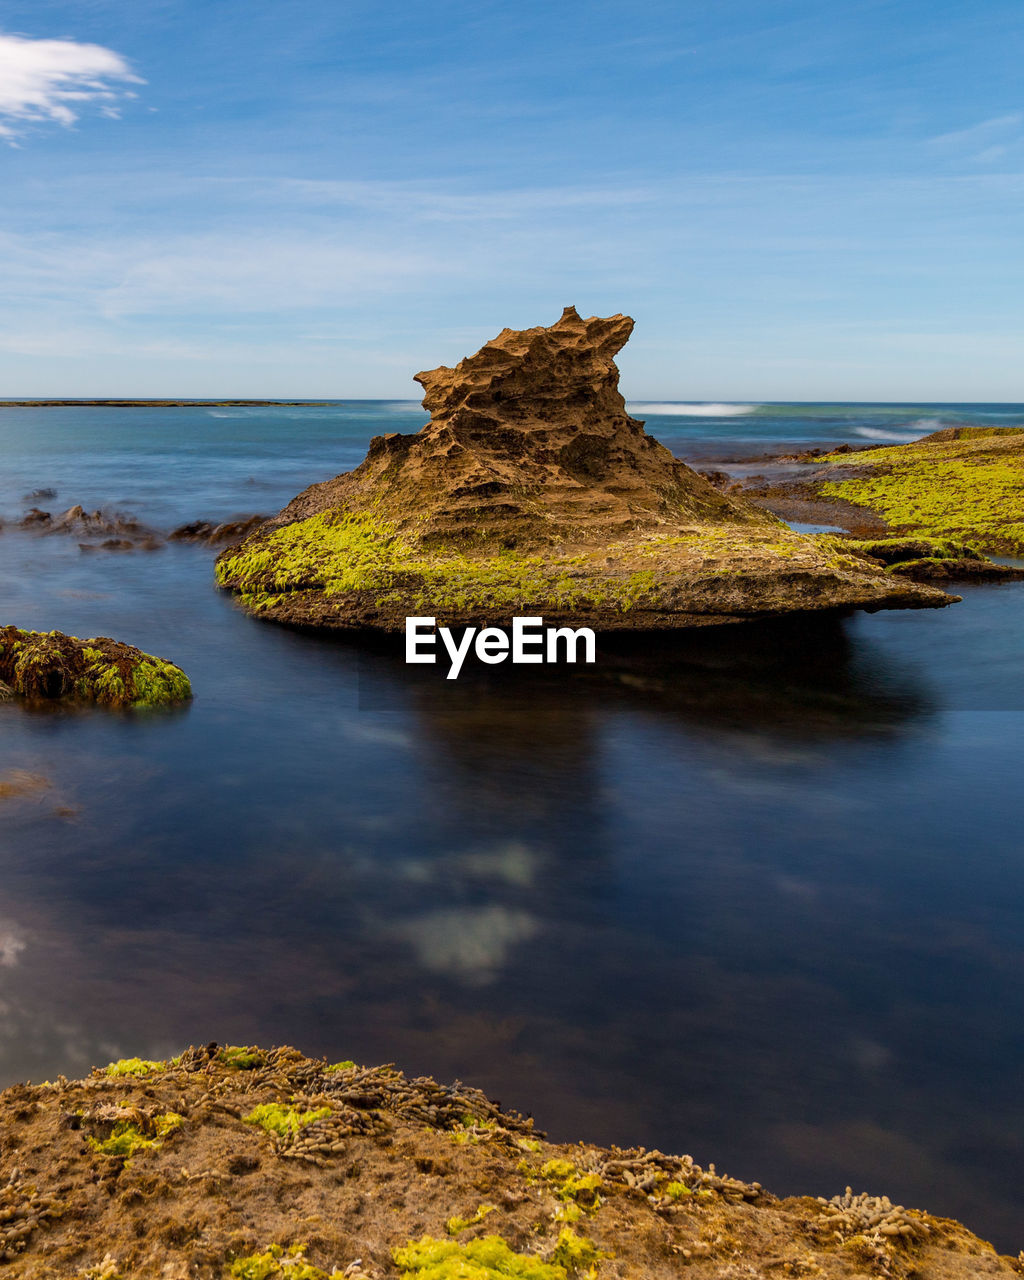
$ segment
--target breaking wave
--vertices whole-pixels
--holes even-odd
[[[925,435],[942,428],[943,424],[937,420],[933,422],[921,422],[913,425],[916,429],[901,431],[890,430],[867,427],[855,427],[855,434],[868,439],[889,442],[904,443],[919,440]]]
[[[715,403],[657,403],[635,402],[627,407],[651,415],[668,415],[710,417],[730,417],[747,415],[757,410],[761,406],[754,404]]]

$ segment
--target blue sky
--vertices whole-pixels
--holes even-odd
[[[584,314],[628,311],[638,326],[620,360],[625,394],[635,399],[1023,400],[1024,10],[1018,3],[686,0],[365,3],[361,0],[74,0],[0,1],[0,270],[6,303],[0,315],[0,395],[192,395],[416,397],[415,370],[456,361],[502,328],[553,322],[569,302]]]

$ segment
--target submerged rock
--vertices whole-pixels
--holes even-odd
[[[98,544],[79,544],[82,550],[131,550],[137,546],[147,550],[154,550],[161,544],[155,532],[129,516],[117,513],[109,514],[101,510],[88,512],[80,505],[74,505],[56,516],[37,508],[31,508],[20,521],[21,527],[48,534],[101,537],[106,540]]]
[[[116,708],[165,705],[185,702],[192,696],[189,678],[172,663],[106,637],[82,640],[59,632],[41,633],[0,626],[0,681],[17,693],[34,700],[65,699],[92,702]]]
[[[233,541],[246,536],[266,521],[267,517],[260,515],[251,515],[237,518],[231,521],[219,523],[201,520],[193,521],[175,528],[168,536],[169,541],[186,541],[199,542],[211,545]]]
[[[434,614],[451,623],[506,623],[518,613],[615,630],[687,627],[804,610],[942,606],[953,599],[936,589],[895,580],[864,560],[843,556],[793,532],[770,514],[724,493],[675,458],[626,413],[613,358],[631,334],[633,321],[622,315],[584,320],[569,307],[553,327],[503,332],[459,365],[417,374],[431,420],[419,433],[376,436],[358,469],[307,489],[274,518],[218,558],[218,578],[252,612],[281,621],[325,627],[401,630],[408,615]]]
[[[521,1114],[503,1109],[474,1087],[406,1076],[394,1068],[309,1059],[293,1049],[208,1044],[163,1061],[134,1057],[112,1063],[83,1080],[14,1085],[0,1094],[0,1265],[13,1280],[81,1280],[85,1277],[194,1277],[198,1280],[327,1280],[331,1277],[370,1280],[605,1280],[795,1276],[954,1280],[1020,1275],[1017,1266],[957,1223],[868,1194],[779,1199],[763,1188],[659,1150],[548,1142]]]

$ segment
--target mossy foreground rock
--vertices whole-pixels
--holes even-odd
[[[942,430],[911,443],[816,459],[830,469],[817,483],[821,497],[849,502],[879,515],[893,533],[955,539],[978,550],[1024,556],[1024,428],[993,428],[961,427]]]
[[[27,1280],[310,1280],[344,1276],[366,1280],[651,1280],[794,1276],[947,1280],[1020,1275],[1019,1267],[955,1223],[867,1194],[779,1199],[763,1189],[659,1151],[548,1143],[521,1114],[503,1111],[475,1088],[407,1078],[397,1069],[312,1060],[293,1050],[213,1046],[190,1049],[168,1063],[135,1058],[100,1069],[83,1081],[15,1085],[0,1094],[0,1276]]]
[[[192,696],[189,678],[174,664],[107,637],[82,639],[57,632],[31,632],[10,626],[0,627],[0,682],[33,701],[65,699],[97,703],[115,708],[161,706],[187,701]]]
[[[417,374],[432,421],[417,434],[376,436],[358,469],[307,489],[280,513],[218,559],[218,578],[252,613],[285,622],[335,628],[403,629],[406,616],[435,615],[444,623],[507,624],[513,615],[540,615],[551,621],[635,629],[687,627],[804,610],[939,606],[952,598],[933,588],[895,579],[864,560],[842,556],[792,531],[768,513],[721,492],[674,457],[626,413],[613,358],[630,336],[633,321],[624,315],[584,320],[570,307],[552,327],[505,331],[457,366]]]

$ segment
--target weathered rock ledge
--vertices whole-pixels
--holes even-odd
[[[296,1050],[208,1046],[166,1062],[125,1059],[80,1080],[15,1085],[0,1094],[0,1276],[24,1280],[321,1280],[343,1276],[377,1280],[637,1280],[815,1277],[963,1280],[1024,1274],[1023,1262],[1000,1256],[956,1222],[864,1194],[780,1199],[764,1189],[659,1151],[548,1143],[521,1114],[503,1111],[475,1088],[407,1078],[395,1069],[307,1059]]]
[[[503,333],[457,365],[418,374],[431,421],[417,434],[375,437],[358,469],[312,487],[218,559],[218,579],[255,615],[289,623],[344,629],[402,630],[406,616],[430,614],[454,624],[504,624],[517,613],[614,629],[642,630],[690,627],[805,611],[944,606],[954,599],[937,589],[887,575],[876,565],[796,534],[767,512],[722,492],[674,457],[626,413],[614,358],[633,330],[627,316],[583,319],[569,307],[555,325]]]

